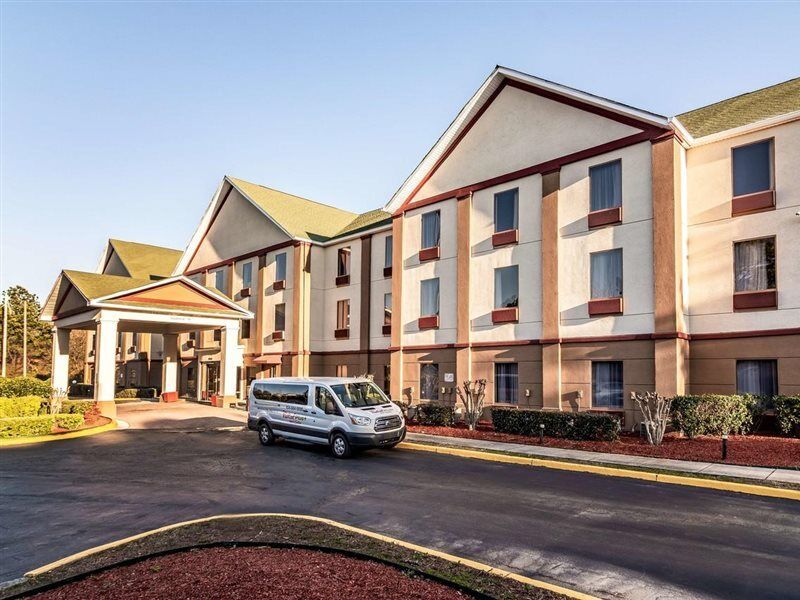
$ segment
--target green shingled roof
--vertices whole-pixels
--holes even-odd
[[[145,279],[167,277],[171,275],[183,252],[178,250],[140,243],[112,239],[108,241],[132,278]]]
[[[391,215],[381,210],[374,210],[360,215],[324,204],[229,176],[228,180],[288,232],[292,237],[309,239],[313,241],[322,242],[349,233],[353,233],[383,224]]]
[[[697,138],[757,122],[765,119],[800,110],[800,77],[791,80],[725,100],[678,115],[677,118],[693,137]]]

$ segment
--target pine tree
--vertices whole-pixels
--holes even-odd
[[[52,339],[51,326],[39,319],[41,307],[37,296],[21,286],[12,286],[4,291],[0,300],[0,304],[4,307],[6,298],[8,302],[7,363],[7,376],[12,377],[22,375],[23,369],[23,323],[26,303],[27,305],[27,348],[28,376],[49,377],[50,372]]]

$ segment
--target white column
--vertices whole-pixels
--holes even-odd
[[[178,334],[163,334],[162,369],[162,393],[171,392],[177,392],[178,388],[178,362],[179,358],[178,351]]]
[[[95,353],[95,369],[96,373],[95,392],[95,400],[99,402],[113,402],[115,394],[116,352],[118,319],[105,317],[101,315],[97,322]]]
[[[238,346],[239,321],[230,321],[222,328],[221,343],[221,362],[220,369],[221,373],[220,392],[224,399],[226,405],[235,401],[236,387],[236,372],[237,366],[241,366],[242,358]]]
[[[52,388],[67,392],[69,387],[69,346],[70,330],[62,328],[53,327],[51,382]]]

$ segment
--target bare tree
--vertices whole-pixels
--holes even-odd
[[[486,379],[481,379],[473,381],[464,381],[461,387],[456,386],[456,391],[459,398],[464,405],[465,411],[465,417],[469,430],[475,430],[478,422],[483,412],[483,407],[485,395]]]
[[[645,419],[644,423],[648,441],[652,445],[660,445],[663,440],[669,420],[671,411],[672,398],[667,398],[659,395],[655,392],[648,392],[643,393],[633,392],[631,394],[632,399],[636,402]]]

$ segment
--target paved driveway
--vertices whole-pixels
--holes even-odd
[[[348,461],[334,461],[324,450],[283,443],[264,449],[248,431],[194,431],[196,423],[236,422],[238,415],[222,415],[213,409],[188,405],[154,413],[127,406],[120,415],[135,424],[151,422],[163,428],[126,430],[56,443],[0,451],[2,539],[0,543],[0,579],[7,579],[70,553],[172,522],[222,513],[274,511],[319,515],[469,557],[607,597],[624,598],[787,598],[800,595],[800,503],[588,474],[492,463],[403,450],[369,452]],[[188,417],[177,421],[157,417],[170,411]]]

